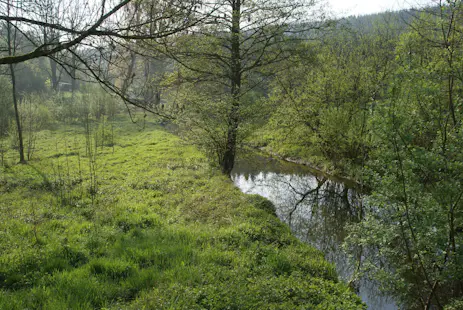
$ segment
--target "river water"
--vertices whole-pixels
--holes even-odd
[[[323,252],[327,260],[335,264],[341,280],[349,282],[356,267],[354,263],[349,260],[341,247],[346,234],[345,226],[360,219],[360,211],[361,198],[355,189],[355,185],[345,180],[329,178],[321,173],[302,165],[294,164],[256,155],[238,160],[232,173],[232,181],[245,193],[261,195],[274,203],[278,217],[284,222],[288,224],[295,235],[301,240],[314,246]],[[370,310],[394,310],[398,308],[391,298],[382,296],[374,282],[362,278],[358,283],[358,294],[367,305]]]

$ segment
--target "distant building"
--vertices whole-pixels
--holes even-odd
[[[63,82],[59,82],[58,89],[58,91],[68,92],[72,91],[72,85],[71,83]]]

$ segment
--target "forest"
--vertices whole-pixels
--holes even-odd
[[[303,0],[35,0],[0,0],[0,309],[376,309],[356,295],[362,278],[376,284],[379,294],[393,298],[396,309],[463,309],[463,3],[458,0],[436,0],[429,6],[363,16],[335,17],[323,1]],[[353,221],[346,225],[341,248],[354,268],[347,281],[339,277],[336,267],[315,244],[305,244],[279,217],[278,207],[266,198],[241,192],[233,182],[233,171],[250,153],[295,162],[353,186],[360,198],[351,203]],[[290,216],[314,188],[302,193]],[[323,177],[316,191],[327,182]]]

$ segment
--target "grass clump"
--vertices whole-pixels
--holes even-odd
[[[272,205],[261,197],[244,195],[224,176],[210,168],[205,157],[193,147],[184,145],[180,139],[148,123],[143,131],[125,121],[114,122],[115,137],[110,146],[100,146],[88,155],[88,135],[78,125],[39,133],[34,159],[27,165],[5,165],[0,171],[0,309],[302,309],[363,309],[364,305],[343,283],[339,283],[333,266],[325,261],[321,253],[293,237],[288,228],[275,217]],[[6,160],[12,163],[15,153],[6,153]]]

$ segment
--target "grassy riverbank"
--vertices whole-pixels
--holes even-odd
[[[319,146],[310,143],[299,137],[293,137],[286,133],[283,133],[272,127],[267,126],[260,129],[254,133],[247,139],[246,143],[252,148],[258,149],[263,152],[274,157],[290,162],[306,166],[330,177],[339,179],[344,182],[355,184],[359,179],[359,172],[362,168],[347,158],[331,158],[322,152]],[[310,137],[307,133],[304,138]]]
[[[209,167],[204,156],[192,147],[185,145],[176,137],[151,124],[143,130],[125,120],[86,132],[83,126],[67,126],[55,131],[41,131],[37,137],[34,158],[26,165],[13,165],[14,152],[6,153],[6,167],[0,167],[0,309],[248,309],[363,309],[359,299],[343,284],[338,282],[334,267],[325,261],[321,253],[295,239],[272,213],[268,202],[256,196],[243,195],[228,179]]]

